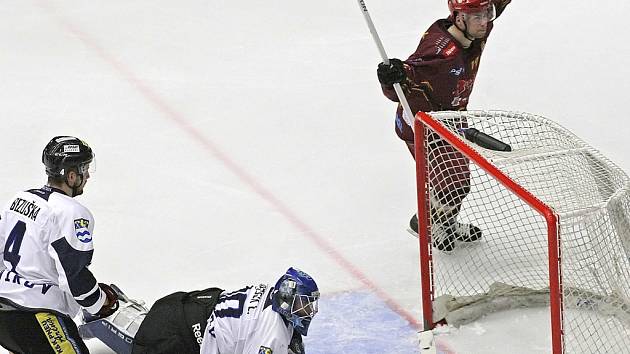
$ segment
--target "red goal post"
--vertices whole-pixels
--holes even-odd
[[[554,353],[599,351],[605,349],[610,352],[627,350],[630,346],[630,183],[624,172],[569,131],[546,118],[526,113],[501,111],[419,112],[415,121],[415,147],[417,179],[420,261],[423,317],[425,330],[445,322],[457,325],[476,319],[487,313],[521,307],[549,305],[551,346]],[[459,202],[457,222],[474,224],[482,230],[483,236],[476,242],[458,242],[454,250],[443,252],[431,246],[432,211],[437,209],[436,194],[453,188],[443,181],[467,181],[465,198]],[[466,140],[463,130],[473,127],[512,146],[512,151],[497,151],[485,148]],[[599,326],[597,320],[605,324],[606,345],[594,344],[584,333],[593,333],[587,326]],[[565,345],[567,335],[572,344]]]

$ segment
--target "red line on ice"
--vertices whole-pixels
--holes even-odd
[[[161,112],[211,153],[233,173],[276,210],[284,216],[286,220],[305,235],[342,267],[368,288],[379,296],[388,306],[411,324],[415,329],[419,330],[423,327],[420,322],[373,282],[362,272],[349,261],[320,235],[315,231],[253,176],[237,164],[214,143],[193,127],[189,123],[184,116],[174,109],[148,85],[137,77],[133,72],[126,67],[85,32],[81,30],[69,21],[60,17],[48,2],[40,0],[38,5],[56,19],[63,28],[74,35],[87,47],[92,50],[103,60],[113,67],[125,80],[131,84],[150,102]],[[454,353],[441,344],[439,349],[446,353]]]

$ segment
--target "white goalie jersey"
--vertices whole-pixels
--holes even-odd
[[[87,267],[91,262],[93,251],[93,236],[94,220],[89,210],[60,190],[46,186],[39,189],[34,189],[18,193],[0,212],[0,297],[9,300],[19,306],[31,309],[50,309],[74,317],[82,306],[90,313],[97,313],[105,301],[105,295],[99,287],[96,280]]]
[[[200,354],[233,354],[237,353],[250,354],[287,354],[293,333],[293,327],[284,321],[280,314],[272,310],[271,295],[272,286],[262,284],[255,286],[251,286],[235,291],[222,293],[213,313],[208,320],[207,326],[204,334]]]

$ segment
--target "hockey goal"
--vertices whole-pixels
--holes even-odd
[[[495,311],[524,307],[544,306],[549,308],[552,353],[628,353],[630,349],[630,181],[626,174],[601,154],[569,131],[546,118],[530,114],[504,111],[467,111],[455,112],[418,113],[415,121],[419,232],[423,311],[425,329],[432,329],[437,323],[463,324]],[[443,222],[435,212],[446,204],[457,211],[451,214],[460,229],[472,230],[472,225],[482,231],[479,240],[457,240],[452,247],[435,246]],[[471,127],[509,145],[512,151],[497,151],[467,140],[465,132]]]

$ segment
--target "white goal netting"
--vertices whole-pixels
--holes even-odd
[[[596,150],[564,128],[544,117],[523,113],[499,111],[469,111],[429,113],[443,127],[516,183],[552,209],[559,219],[558,230],[562,295],[562,325],[564,349],[566,353],[630,353],[630,180],[626,174]],[[546,220],[517,194],[509,190],[492,175],[481,168],[426,125],[425,132],[426,171],[417,171],[426,175],[428,208],[427,219],[433,244],[431,260],[434,322],[444,319],[455,324],[471,321],[486,313],[517,307],[549,306],[549,237]],[[512,146],[510,152],[490,150],[467,140],[463,133],[469,126]],[[422,289],[426,297],[432,289]]]

